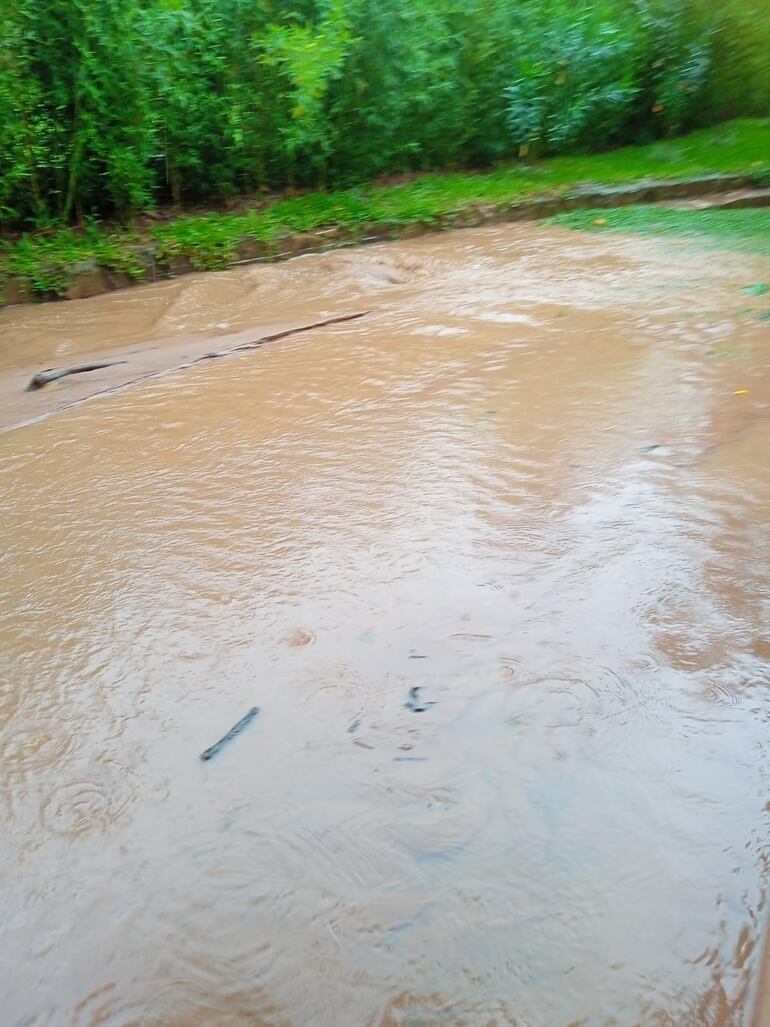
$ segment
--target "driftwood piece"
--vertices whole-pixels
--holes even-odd
[[[171,366],[142,372],[125,381],[120,381],[101,388],[95,388],[90,394],[76,398],[67,403],[59,403],[54,410],[45,411],[9,425],[0,427],[0,434],[35,422],[51,415],[75,408],[97,397],[118,393],[141,382],[162,377],[194,366],[208,360],[258,348],[265,344],[325,327],[355,321],[368,315],[371,311],[366,310],[332,317],[268,334],[224,350],[212,351]],[[116,364],[130,363],[129,359],[72,366],[68,368],[45,370],[34,376],[25,391],[34,391],[67,374],[91,370]]]
[[[47,369],[34,375],[25,391],[35,391],[54,381],[70,375],[78,374],[125,363],[125,359],[118,361],[102,362],[74,365],[57,369]]]
[[[200,759],[204,761],[208,761],[214,756],[231,740],[244,729],[246,725],[259,713],[259,707],[252,707],[222,738],[213,745],[200,754]]]

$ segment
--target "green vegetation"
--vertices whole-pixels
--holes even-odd
[[[283,238],[335,225],[347,238],[357,238],[379,226],[396,229],[414,224],[442,225],[484,206],[502,206],[545,194],[558,194],[586,184],[617,185],[645,178],[678,179],[722,172],[745,172],[761,180],[770,177],[770,120],[744,119],[681,138],[589,156],[557,157],[529,165],[518,163],[484,173],[417,176],[402,184],[309,193],[249,208],[242,212],[187,215],[153,225],[147,233],[105,227],[92,221],[81,228],[54,228],[27,234],[0,249],[0,277],[18,277],[38,295],[63,294],[77,265],[85,260],[139,278],[143,273],[137,250],[152,243],[159,263],[184,256],[194,268],[205,270],[225,267],[235,258],[238,245],[247,241],[263,246],[267,253],[280,251]],[[575,226],[585,224],[586,214],[575,214]],[[611,211],[612,218],[623,218],[625,209]]]
[[[385,174],[489,166],[508,159],[595,151],[626,144],[642,144],[735,117],[765,116],[770,109],[770,23],[766,0],[483,0],[281,0],[0,0],[0,228],[11,231],[83,222],[88,216],[130,218],[158,204],[222,203],[235,196],[289,187],[344,189]]]
[[[570,228],[598,232],[621,232],[645,235],[662,235],[688,239],[700,246],[707,245],[770,255],[770,209],[699,210],[670,208],[657,206],[631,206],[623,208],[590,210],[574,212],[550,218],[547,222]]]
[[[78,265],[93,262],[112,271],[126,274],[135,279],[142,278],[144,270],[136,256],[136,238],[128,233],[112,234],[102,231],[97,224],[89,222],[80,231],[64,228],[22,236],[14,245],[6,244],[0,252],[0,286],[5,277],[16,276],[38,296],[61,295],[65,292]]]

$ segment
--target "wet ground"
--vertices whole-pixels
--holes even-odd
[[[770,280],[769,260],[657,241],[500,226],[201,276],[73,303],[0,311],[0,359],[6,379],[117,348],[170,353],[169,338],[211,341],[368,310],[360,320],[294,334],[255,350],[195,365],[86,402],[72,379],[30,395],[37,417],[72,396],[78,406],[0,435],[2,847],[3,1022],[24,1027],[503,1027],[734,1027],[747,1023],[767,911],[769,752],[770,393],[768,296],[741,290]],[[260,714],[209,763],[197,758],[254,705]],[[110,370],[93,373],[93,390],[110,386]]]

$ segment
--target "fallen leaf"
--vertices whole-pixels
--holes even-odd
[[[745,396],[749,394],[749,390],[745,389],[737,389],[739,390],[734,390],[733,395],[736,396]]]

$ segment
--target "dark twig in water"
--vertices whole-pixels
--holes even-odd
[[[71,366],[58,369],[48,369],[34,375],[27,387],[25,391],[35,391],[54,381],[70,375],[78,374],[125,363],[125,359],[119,361],[101,362]]]
[[[425,712],[430,706],[435,704],[435,701],[425,701],[420,698],[420,686],[414,686],[410,689],[408,698],[404,706],[414,712]]]
[[[139,382],[167,375],[190,367],[216,356],[222,356],[260,347],[264,344],[317,329],[359,319],[365,317],[370,311],[354,312],[287,329],[238,345],[228,350],[209,353],[170,367],[143,373],[128,381],[115,384],[102,389],[97,389],[90,395],[60,407],[57,412],[78,406],[97,396],[117,393],[131,387]],[[0,428],[0,434],[33,422],[49,415],[45,413],[40,417],[35,417]],[[66,373],[78,373],[78,371],[91,370],[108,364],[82,365],[77,371],[66,369]],[[29,384],[27,391],[39,388],[55,378],[49,377],[45,381],[41,380],[37,385]],[[34,381],[52,373],[45,371],[35,376]],[[115,363],[125,363],[128,361],[116,361]]]
[[[206,761],[210,759],[218,753],[222,747],[235,737],[259,712],[259,707],[253,707],[218,741],[213,745],[207,749],[200,755],[200,759]]]

